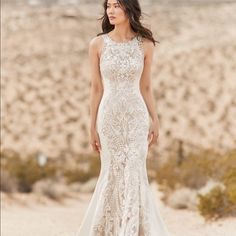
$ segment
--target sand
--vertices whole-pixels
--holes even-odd
[[[82,219],[92,195],[90,194],[77,194],[72,198],[68,198],[63,201],[63,203],[59,203],[49,200],[44,197],[38,197],[33,194],[20,194],[14,195],[15,200],[12,200],[4,194],[2,194],[3,203],[2,201],[1,234],[3,236],[74,236]],[[175,236],[232,236],[236,234],[236,218],[229,218],[221,219],[215,222],[205,222],[203,217],[202,217],[196,212],[188,210],[179,210],[173,209],[163,204],[161,200],[160,200],[162,193],[157,190],[156,184],[152,183],[151,186],[154,194],[156,194],[157,204],[161,214],[168,227],[170,232]]]

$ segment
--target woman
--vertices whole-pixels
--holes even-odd
[[[102,24],[102,32],[91,40],[89,46],[89,55],[91,67],[91,94],[90,111],[91,115],[90,140],[93,150],[100,154],[101,162],[101,171],[92,198],[77,235],[82,236],[165,236],[169,234],[159,213],[149,185],[146,167],[146,160],[148,149],[151,145],[156,144],[159,133],[158,128],[158,119],[151,90],[150,74],[154,48],[156,42],[153,38],[152,32],[140,24],[141,10],[138,0],[105,0],[104,5],[104,14]],[[149,115],[152,117],[150,122]]]

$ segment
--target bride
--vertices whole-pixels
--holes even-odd
[[[104,14],[102,18],[102,31],[90,41],[89,50],[91,81],[91,92],[90,113],[91,117],[90,130],[90,142],[94,151],[100,153],[101,169],[94,192],[79,229],[77,236],[169,236],[166,226],[160,214],[151,191],[147,176],[146,161],[148,150],[152,145],[157,143],[159,132],[159,124],[151,87],[151,68],[155,43],[151,30],[144,27],[140,22],[141,14],[140,3],[136,0],[105,0],[104,5]]]

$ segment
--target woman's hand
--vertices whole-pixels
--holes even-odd
[[[155,121],[151,123],[149,130],[148,136],[148,140],[149,142],[148,147],[152,146],[151,145],[156,143],[157,145],[159,134],[159,126],[157,121]]]
[[[95,151],[99,153],[101,149],[101,147],[99,135],[97,131],[95,130],[97,129],[93,129],[92,131],[91,129],[90,136],[90,144],[92,145],[93,151]]]

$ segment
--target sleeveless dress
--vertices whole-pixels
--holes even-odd
[[[148,150],[149,113],[139,88],[139,84],[144,65],[144,56],[142,43],[137,36],[127,42],[115,42],[107,33],[102,35],[103,39],[103,46],[100,58],[100,68],[103,84],[104,92],[98,109],[96,126],[100,138],[101,148],[100,154],[101,164],[101,169],[93,195],[91,199],[85,215],[76,236],[168,236],[170,235],[159,212],[150,188],[147,175],[146,162]]]

